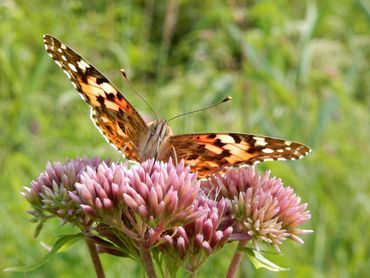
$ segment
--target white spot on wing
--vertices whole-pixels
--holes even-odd
[[[87,71],[85,70],[91,66],[83,60],[81,60],[77,62],[77,64],[83,71]]]
[[[67,58],[63,55],[61,55],[61,56],[64,61],[67,61]]]
[[[262,149],[262,152],[265,153],[274,153],[274,150],[273,150],[269,148],[266,148]]]
[[[61,48],[65,50],[66,49],[67,49],[66,45],[62,44],[61,43]]]
[[[255,146],[266,146],[267,144],[268,143],[264,140],[266,139],[261,137],[255,136],[253,138],[255,141]]]
[[[263,161],[274,161],[274,159],[270,158],[267,158],[263,159]]]
[[[216,138],[220,139],[222,143],[231,143],[231,144],[235,143],[235,141],[231,136],[224,134],[220,134],[216,136],[218,137]]]
[[[77,72],[77,70],[75,66],[73,64],[69,63],[68,64],[69,67],[72,71]]]
[[[100,83],[101,88],[106,92],[111,93],[115,93],[117,92],[113,87],[111,84],[105,82],[101,84]]]
[[[71,75],[70,74],[67,70],[63,70],[63,71],[67,76],[70,80],[71,79]]]
[[[288,160],[286,158],[280,157],[278,158],[277,159],[277,160],[282,161]]]
[[[292,142],[287,140],[283,142],[285,143],[284,144],[288,146],[289,146],[293,143]]]
[[[62,65],[60,61],[56,60],[54,60],[57,65],[62,68]]]
[[[59,53],[62,53],[62,49],[60,48],[57,49]]]

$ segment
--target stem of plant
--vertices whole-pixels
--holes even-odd
[[[232,259],[229,265],[228,272],[227,270],[226,278],[234,278],[236,274],[236,272],[241,262],[243,256],[243,252],[239,250],[243,247],[248,243],[248,240],[242,240],[244,241],[240,241],[236,249]]]
[[[96,275],[97,278],[105,278],[104,270],[100,260],[96,245],[94,245],[96,244],[87,238],[85,238],[85,241],[88,247],[89,252],[93,263]]]
[[[149,249],[144,247],[145,246],[141,246],[140,251],[141,256],[144,266],[145,271],[148,277],[149,278],[157,278],[154,267],[153,262],[150,251]]]

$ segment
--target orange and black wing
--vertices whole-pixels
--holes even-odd
[[[184,159],[186,163],[191,167],[192,171],[197,171],[199,177],[206,177],[211,174],[222,171],[223,168],[228,167],[247,165],[255,165],[260,162],[276,160],[294,160],[299,159],[308,154],[310,150],[307,146],[291,141],[257,135],[242,134],[236,133],[209,133],[205,134],[189,134],[170,136],[168,144],[176,153],[176,160]]]
[[[96,126],[106,139],[129,159],[140,161],[138,154],[138,145],[141,134],[146,132],[148,128],[141,116],[110,81],[85,59],[57,39],[49,35],[44,35],[44,42],[46,50],[49,55],[68,77],[83,99],[91,107],[91,117]]]

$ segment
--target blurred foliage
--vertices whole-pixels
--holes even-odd
[[[302,161],[264,163],[259,169],[270,169],[287,184],[293,186],[304,202],[308,202],[313,218],[305,227],[315,230],[315,234],[306,236],[303,247],[289,241],[283,244],[283,255],[273,261],[292,270],[282,273],[271,273],[265,270],[255,270],[245,259],[239,277],[367,277],[370,263],[370,201],[369,141],[370,135],[370,3],[364,0],[310,1],[267,0],[263,1],[219,0],[194,1],[184,0],[154,1],[51,1],[1,0],[0,6],[0,210],[0,239],[1,245],[0,268],[31,263],[46,253],[39,241],[50,244],[56,240],[56,233],[70,232],[72,228],[48,225],[37,240],[32,237],[35,226],[29,222],[28,205],[18,192],[42,171],[47,160],[60,160],[85,154],[119,159],[119,155],[104,141],[89,120],[87,106],[82,103],[67,79],[46,54],[42,42],[42,33],[48,33],[58,37],[91,61],[118,85],[132,103],[147,118],[152,117],[144,103],[136,97],[119,74],[119,68],[124,67],[136,87],[163,118],[208,105],[228,95],[234,100],[203,113],[181,118],[171,123],[175,132],[235,131],[269,135],[300,141],[312,147],[313,153]],[[59,255],[38,270],[28,273],[26,277],[85,277],[94,273],[84,245],[80,244]],[[137,276],[143,273],[134,262],[102,255],[108,277]],[[231,246],[217,254],[200,270],[199,277],[220,277],[224,274],[233,251]],[[3,273],[2,277],[24,277],[23,274]]]

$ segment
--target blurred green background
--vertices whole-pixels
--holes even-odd
[[[47,253],[40,243],[52,244],[59,234],[73,231],[68,227],[59,228],[58,220],[51,221],[36,240],[32,237],[35,226],[26,211],[30,207],[19,192],[43,170],[46,162],[88,154],[116,160],[120,156],[102,138],[89,119],[88,110],[65,76],[46,54],[42,41],[43,32],[54,35],[76,50],[95,65],[121,89],[136,108],[146,117],[151,117],[149,109],[129,88],[119,72],[120,67],[125,68],[134,85],[163,118],[208,105],[228,95],[233,97],[232,101],[205,112],[177,119],[171,123],[175,133],[229,131],[262,134],[299,141],[311,146],[314,151],[301,161],[263,163],[258,169],[272,169],[272,174],[282,178],[285,184],[293,186],[303,202],[308,202],[313,218],[303,228],[315,230],[314,234],[303,236],[304,246],[290,241],[282,245],[283,256],[269,257],[281,266],[291,268],[289,272],[273,273],[266,270],[255,270],[246,259],[243,263],[238,277],[368,277],[370,262],[370,147],[370,4],[367,0],[278,1],[190,1],[182,0],[154,1],[52,1],[0,0],[0,268],[31,263]],[[80,243],[55,257],[45,265],[31,273],[0,273],[0,277],[86,277],[94,275],[84,244]],[[136,277],[141,273],[139,267],[131,261],[102,255],[107,277]],[[200,271],[199,277],[222,277],[230,260],[234,245],[216,254]]]

